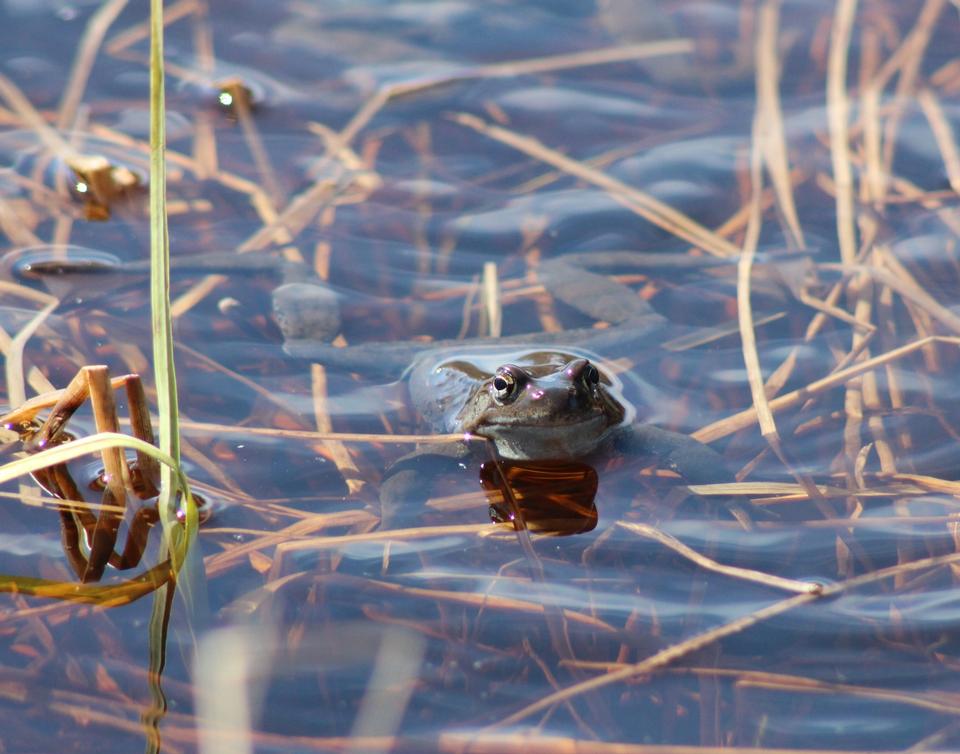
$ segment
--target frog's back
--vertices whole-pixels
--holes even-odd
[[[471,354],[459,352],[453,349],[430,350],[417,357],[404,375],[408,385],[412,404],[420,416],[425,430],[441,433],[458,432],[453,421],[477,386],[488,376],[473,367],[474,358]]]

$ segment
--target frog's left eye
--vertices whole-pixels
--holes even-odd
[[[593,364],[587,363],[583,371],[582,376],[586,383],[590,385],[597,385],[600,380],[600,375],[598,370]]]
[[[518,380],[515,374],[510,370],[506,368],[501,368],[496,373],[492,381],[492,390],[496,399],[500,401],[508,400],[513,397],[517,390],[518,386]]]

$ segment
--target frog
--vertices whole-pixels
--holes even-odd
[[[620,379],[604,365],[602,354],[619,356],[658,346],[669,322],[630,288],[590,269],[647,262],[700,269],[715,262],[688,257],[617,252],[567,254],[542,262],[537,273],[551,295],[607,327],[582,327],[553,332],[530,332],[501,337],[427,341],[398,341],[339,347],[330,342],[341,326],[337,295],[305,265],[268,256],[241,255],[225,252],[174,260],[174,270],[212,273],[269,271],[281,278],[273,293],[273,313],[290,357],[371,376],[391,375],[406,384],[410,400],[426,431],[480,437],[489,440],[500,457],[515,460],[581,460],[612,453],[647,458],[676,472],[689,484],[732,483],[734,477],[720,454],[690,436],[636,420],[636,409],[624,398]],[[385,512],[413,494],[411,486],[431,463],[463,465],[477,443],[427,445],[398,460],[384,472],[380,498]],[[26,250],[6,266],[22,278],[85,273],[144,274],[145,263],[125,262],[101,252],[85,253],[82,261],[40,250]],[[741,504],[729,506],[741,523],[749,520]]]
[[[490,446],[474,442],[425,444],[388,467],[380,487],[381,514],[387,527],[404,518],[402,508],[423,492],[424,480],[491,455],[510,461],[592,461],[615,456],[647,460],[677,473],[688,484],[732,483],[735,477],[720,454],[691,436],[639,421],[636,408],[624,397],[622,380],[596,355],[582,348],[473,343],[428,350],[416,357],[405,376],[412,404],[416,407],[424,430],[441,434],[461,433],[468,439],[483,438]],[[745,528],[751,528],[753,517],[750,504],[740,500],[729,503],[728,510]]]

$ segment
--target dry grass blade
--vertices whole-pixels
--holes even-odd
[[[251,532],[244,530],[242,534],[253,534],[255,538],[241,544],[232,546],[224,552],[213,555],[205,559],[205,572],[209,578],[224,574],[239,563],[258,557],[260,551],[275,548],[282,544],[311,536],[314,541],[321,539],[315,536],[320,531],[347,527],[352,530],[367,532],[379,522],[379,517],[365,511],[349,510],[343,512],[327,514],[314,514],[287,527],[270,532]],[[282,552],[278,552],[273,562],[273,572],[279,572],[282,567]],[[212,528],[211,532],[223,532],[227,530]]]
[[[331,135],[326,139],[326,155],[315,169],[325,176],[293,199],[277,216],[240,246],[239,251],[244,252],[263,248],[273,241],[283,243],[305,226],[338,191],[341,174],[340,169],[320,170],[329,167],[332,160],[340,160],[346,167],[351,160],[342,160],[343,153],[363,128],[392,100],[418,93],[449,83],[495,77],[514,76],[689,52],[693,48],[689,40],[664,40],[658,42],[589,52],[482,66],[472,69],[465,69],[449,75],[389,85],[378,90],[353,116],[339,133]],[[369,189],[375,188],[380,180],[371,175]]]
[[[856,235],[854,223],[853,177],[851,167],[848,120],[849,102],[846,89],[847,65],[853,22],[857,6],[857,0],[838,0],[835,13],[830,48],[829,64],[827,78],[827,110],[834,184],[836,188],[837,229],[841,258],[847,264],[852,264],[856,255]]]
[[[666,341],[660,345],[665,350],[678,352],[704,346],[740,332],[740,326],[738,321],[734,322],[728,322],[718,326],[698,328],[689,333]],[[768,315],[753,319],[753,328],[781,320],[788,315],[784,312],[776,312]]]
[[[127,5],[128,0],[109,0],[90,18],[84,36],[73,63],[70,77],[64,88],[56,124],[59,129],[70,129],[76,120],[77,109],[83,97],[88,79],[100,47],[109,28]]]
[[[575,685],[549,695],[508,716],[488,729],[514,724],[528,717],[574,697],[625,680],[649,674],[722,639],[743,631],[757,624],[823,598],[834,596],[867,584],[917,571],[960,563],[960,552],[947,555],[928,558],[877,570],[870,573],[826,586],[816,593],[801,594],[776,603],[675,644],[637,663]]]
[[[908,275],[896,275],[885,269],[874,265],[844,265],[824,264],[821,269],[830,270],[839,270],[849,275],[858,274],[863,274],[899,293],[902,297],[914,303],[955,334],[960,335],[960,316],[956,315],[952,310],[941,304],[928,293],[913,282]]]
[[[673,645],[638,663],[580,683],[544,697],[499,721],[487,730],[517,723],[536,713],[547,710],[556,704],[586,693],[632,678],[649,674],[728,636],[738,633],[758,623],[815,601],[821,595],[808,593],[792,597],[733,621]]]
[[[757,64],[757,114],[754,141],[758,140],[776,195],[777,201],[795,245],[802,248],[805,242],[794,199],[779,91],[780,66],[777,53],[777,44],[779,25],[779,0],[767,0],[759,9],[759,25],[755,53]],[[760,186],[755,182],[755,191],[760,191]]]
[[[502,324],[502,304],[496,262],[488,262],[484,264],[482,276],[482,301],[487,325],[486,330],[489,336],[495,338],[501,336]]]
[[[859,487],[855,491],[836,485],[818,485],[816,499],[847,498],[853,496],[861,500],[876,498],[895,498],[899,496],[920,496],[927,492],[938,492],[960,497],[960,483],[922,475],[894,474]],[[691,485],[687,489],[698,495],[739,497],[749,494],[758,505],[793,502],[803,502],[811,499],[808,486],[795,483],[773,482],[738,482],[729,484]],[[942,516],[918,516],[906,512],[898,517],[882,517],[836,519],[837,525],[852,526],[882,526],[899,521],[938,521],[946,522],[952,519],[953,513]],[[802,526],[830,525],[829,521],[803,521]],[[759,522],[761,526],[779,528],[783,525],[775,522]]]
[[[314,413],[318,434],[333,435],[333,426],[328,409],[328,402],[326,372],[323,366],[314,363],[311,367],[311,377]],[[356,495],[364,488],[365,482],[361,477],[357,465],[343,441],[326,439],[322,441],[341,474],[344,478],[351,494]]]
[[[751,689],[789,691],[804,693],[843,695],[861,699],[878,699],[919,708],[955,714],[960,710],[960,695],[934,692],[908,692],[873,688],[861,685],[828,682],[804,676],[751,670],[702,667],[674,668],[665,671],[673,675],[698,675],[734,679],[739,690]],[[585,663],[579,664],[581,668],[605,671],[619,669],[623,665],[616,663]]]
[[[116,513],[123,513],[123,508],[110,504],[97,503],[80,500],[71,500],[43,495],[32,492],[1,492],[0,498],[32,507],[71,511],[78,510],[83,510],[95,513],[104,509],[108,509]]]
[[[25,345],[47,318],[57,307],[60,302],[54,301],[49,303],[32,318],[14,337],[6,351],[5,368],[5,374],[9,404],[20,406],[26,402],[25,373],[23,355]]]
[[[40,412],[57,404],[70,389],[65,388],[41,394],[23,403],[0,418],[5,424],[16,424],[33,420]],[[115,390],[124,386],[131,375],[125,375],[111,380],[111,387]]]
[[[743,356],[754,405],[762,435],[777,451],[779,444],[776,426],[766,396],[755,336],[751,298],[751,272],[761,228],[760,199],[762,188],[761,158],[763,137],[761,132],[762,110],[758,108],[754,121],[750,168],[752,189],[750,204],[750,214],[742,252],[738,263],[737,288],[737,311]]]
[[[330,432],[316,432],[304,430],[288,430],[263,427],[237,427],[226,425],[184,421],[180,427],[199,433],[219,435],[229,435],[233,434],[308,440],[313,441],[362,442],[414,444],[428,442],[462,442],[465,438],[463,434],[425,434],[421,435]]]
[[[900,71],[895,90],[894,107],[886,122],[884,132],[884,164],[887,172],[893,174],[894,153],[899,127],[906,103],[912,99],[925,51],[942,12],[946,5],[946,0],[926,0],[918,14],[916,23],[899,48],[883,66],[876,78],[884,83],[895,72]]]
[[[930,89],[923,89],[918,94],[917,99],[930,125],[943,159],[949,183],[954,192],[960,195],[960,151],[955,140],[952,127],[946,117],[935,94]]]
[[[521,152],[600,188],[609,193],[611,197],[657,226],[707,252],[720,257],[733,257],[739,254],[737,247],[687,216],[652,196],[546,146],[534,138],[522,135],[508,129],[490,124],[470,114],[459,113],[450,116],[453,121],[516,149]]]
[[[798,494],[805,494],[802,487],[795,483],[762,481],[758,482],[750,482],[742,481],[733,483],[702,485],[688,485],[689,489],[696,494],[705,495],[741,496],[745,495],[754,496],[782,496]],[[849,494],[849,490],[841,487],[834,487],[827,485],[821,485],[819,493],[826,496]]]
[[[371,542],[396,543],[438,536],[452,536],[459,535],[482,536],[491,530],[490,524],[464,524],[447,526],[424,526],[415,528],[378,531],[359,534],[349,534],[309,538],[281,543],[278,547],[278,552],[285,554],[301,551],[310,551],[341,547],[353,544]]]
[[[861,122],[863,133],[863,156],[865,169],[861,185],[862,194],[866,200],[876,204],[884,201],[886,189],[886,176],[883,169],[881,139],[882,130],[880,112],[882,87],[875,77],[875,72],[880,56],[880,44],[879,35],[872,30],[865,30],[863,34],[863,45],[861,71],[861,93],[860,100]]]
[[[28,128],[37,135],[47,148],[54,152],[65,154],[69,154],[73,151],[58,133],[48,125],[46,121],[20,89],[8,78],[0,73],[0,95],[18,118],[20,127]]]
[[[914,482],[923,491],[941,492],[956,496],[960,496],[960,482],[936,478],[926,475],[902,473],[898,473],[892,477],[898,481]]]
[[[689,745],[663,745],[643,743],[614,742],[578,739],[544,734],[538,731],[526,733],[445,733],[441,735],[438,750],[442,754],[702,754],[713,751],[721,751],[725,754],[836,754],[869,754],[866,750],[855,750],[734,746],[713,747]],[[369,744],[387,751],[407,751],[397,748],[404,742],[397,742],[391,739],[381,739]],[[410,752],[430,751],[429,744],[411,741]]]
[[[344,180],[341,169],[334,169],[333,175],[323,178],[301,193],[294,197],[272,222],[254,233],[237,248],[238,252],[245,253],[264,249],[275,243],[282,244],[291,242],[336,194],[340,187],[340,182]]]
[[[357,586],[426,600],[440,604],[459,605],[479,609],[538,616],[547,614],[549,608],[541,603],[483,593],[470,593],[431,588],[424,588],[370,579],[356,579]],[[562,608],[559,612],[563,619],[571,623],[605,633],[614,633],[615,629],[610,624],[579,611]]]
[[[692,53],[695,48],[691,39],[668,39],[652,42],[552,56],[484,65],[470,70],[465,74],[452,77],[457,79],[476,78],[511,77],[525,75],[531,75],[583,67],[687,53]]]
[[[119,433],[119,427],[113,389],[110,382],[107,366],[90,366],[80,371],[87,383],[87,390],[92,407],[97,433]],[[131,487],[130,472],[125,456],[119,448],[111,447],[102,449],[101,456],[104,466],[106,487],[104,499],[125,507],[127,496],[127,489]]]
[[[120,56],[131,47],[139,42],[150,38],[150,25],[149,20],[144,20],[129,27],[114,35],[105,47],[105,51],[112,56]],[[168,26],[185,17],[202,11],[203,3],[199,0],[180,0],[165,8],[163,23]]]
[[[877,356],[860,362],[770,401],[769,404],[771,411],[776,412],[797,405],[822,392],[843,385],[849,380],[870,370],[883,366],[936,343],[955,346],[960,346],[960,338],[945,336],[930,336],[893,349]],[[702,442],[710,442],[751,426],[757,421],[756,409],[752,407],[701,428],[691,435]]]
[[[274,206],[279,206],[285,199],[274,169],[253,118],[249,92],[239,79],[234,78],[220,83],[218,89],[230,95],[232,108],[243,132],[244,138],[255,163],[262,187]]]
[[[648,525],[624,522],[619,522],[619,526],[631,532],[657,541],[703,568],[712,572],[720,573],[734,578],[757,583],[790,592],[802,594],[815,594],[822,590],[822,585],[814,583],[791,580],[749,569],[724,565],[702,555],[673,537]]]
[[[814,297],[802,291],[799,298],[802,303],[816,310],[847,324],[868,334],[876,330],[876,327],[872,324],[859,321],[845,310]]]
[[[224,275],[208,275],[172,301],[170,309],[172,319],[176,320],[182,317],[199,304],[209,295],[227,282],[228,278]]]
[[[938,694],[934,692],[919,692],[913,693],[882,689],[873,689],[852,684],[830,683],[797,676],[784,676],[779,674],[750,672],[738,677],[738,686],[742,689],[754,688],[762,692],[773,691],[785,691],[834,695],[843,694],[854,698],[880,700],[953,715],[960,713],[960,699],[956,695]]]
[[[751,187],[750,211],[743,251],[738,262],[737,291],[737,309],[743,356],[754,407],[762,436],[783,464],[805,488],[812,498],[819,496],[816,486],[808,476],[795,473],[786,456],[767,397],[757,347],[751,297],[751,273],[761,229],[762,162],[761,157],[765,151],[764,146],[771,138],[762,125],[772,105],[765,107],[761,104],[757,109],[754,119],[750,167]],[[761,27],[761,36],[776,36],[776,14],[769,9],[764,15],[764,21]],[[774,72],[758,70],[758,79],[771,78]],[[763,88],[758,81],[758,90]]]
[[[7,200],[0,196],[0,231],[14,244],[21,247],[38,245],[43,242],[32,230],[23,223],[22,219]]]

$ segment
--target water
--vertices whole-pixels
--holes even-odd
[[[173,274],[185,466],[211,510],[197,544],[204,566],[189,603],[174,599],[162,681],[168,710],[153,727],[149,666],[151,593],[111,609],[14,593],[30,579],[78,583],[61,543],[61,517],[52,505],[21,504],[19,487],[7,484],[0,555],[5,587],[0,652],[0,740],[7,751],[138,751],[155,731],[168,751],[553,751],[688,745],[835,750],[956,748],[956,479],[958,469],[956,363],[960,170],[957,166],[960,14],[951,2],[856,5],[846,59],[852,247],[838,241],[837,179],[827,106],[834,4],[818,1],[766,3],[462,2],[209,3],[207,15],[187,15],[167,27],[171,244],[178,259],[234,251],[300,258],[339,294],[346,343],[449,339],[489,332],[477,284],[485,262],[497,264],[504,335],[592,326],[591,318],[539,291],[537,263],[566,254],[629,250],[642,264],[604,267],[649,302],[667,321],[645,342],[596,339],[601,356],[617,360],[626,395],[644,421],[703,437],[752,483],[755,502],[772,513],[744,531],[719,499],[689,495],[679,480],[635,458],[601,457],[584,470],[582,500],[559,481],[555,517],[536,499],[525,514],[567,536],[528,535],[489,523],[491,501],[501,521],[516,515],[479,459],[446,458],[382,522],[379,488],[388,468],[414,448],[398,440],[319,439],[308,432],[407,434],[421,431],[400,375],[373,349],[369,369],[315,366],[292,355],[270,313],[280,267]],[[66,384],[81,364],[108,363],[114,374],[148,372],[150,347],[144,275],[136,272],[20,279],[16,259],[55,242],[74,260],[104,253],[131,263],[146,257],[149,238],[140,195],[95,208],[70,171],[70,154],[102,153],[145,180],[146,76],[142,7],[124,8],[106,36],[77,111],[59,116],[60,100],[93,3],[0,3],[0,69],[52,129],[45,138],[5,93],[0,98],[0,238],[5,278],[58,297],[58,307],[25,347],[29,392]],[[716,256],[743,248],[748,231],[758,46],[775,50],[786,163],[767,150],[751,295],[759,364],[766,378],[795,358],[777,394],[786,396],[854,363],[894,352],[880,367],[773,407],[785,460],[770,451],[755,422],[722,423],[753,404],[737,324],[737,259]],[[672,538],[719,563],[826,588],[821,598],[705,568],[663,542]],[[0,325],[12,337],[42,304],[5,290]],[[124,584],[156,564],[160,532],[153,531],[136,569],[107,568],[102,584]],[[252,111],[218,105],[218,81],[238,76],[252,92]],[[507,70],[502,62],[611,50],[618,60],[554,59],[537,70]],[[82,495],[98,501],[96,462],[70,466]],[[671,38],[687,52],[642,58],[623,50]],[[827,320],[805,340],[816,307],[840,283]],[[770,185],[784,164],[797,217]],[[820,484],[828,498],[809,501],[794,476]],[[315,197],[307,212],[281,213],[308,191]],[[76,435],[92,431],[88,409],[69,425]],[[332,155],[324,149],[345,128],[348,144]],[[512,468],[517,485],[541,472]],[[263,231],[280,212],[287,229]],[[663,205],[689,218],[665,222]],[[373,109],[377,91],[397,94]]]

